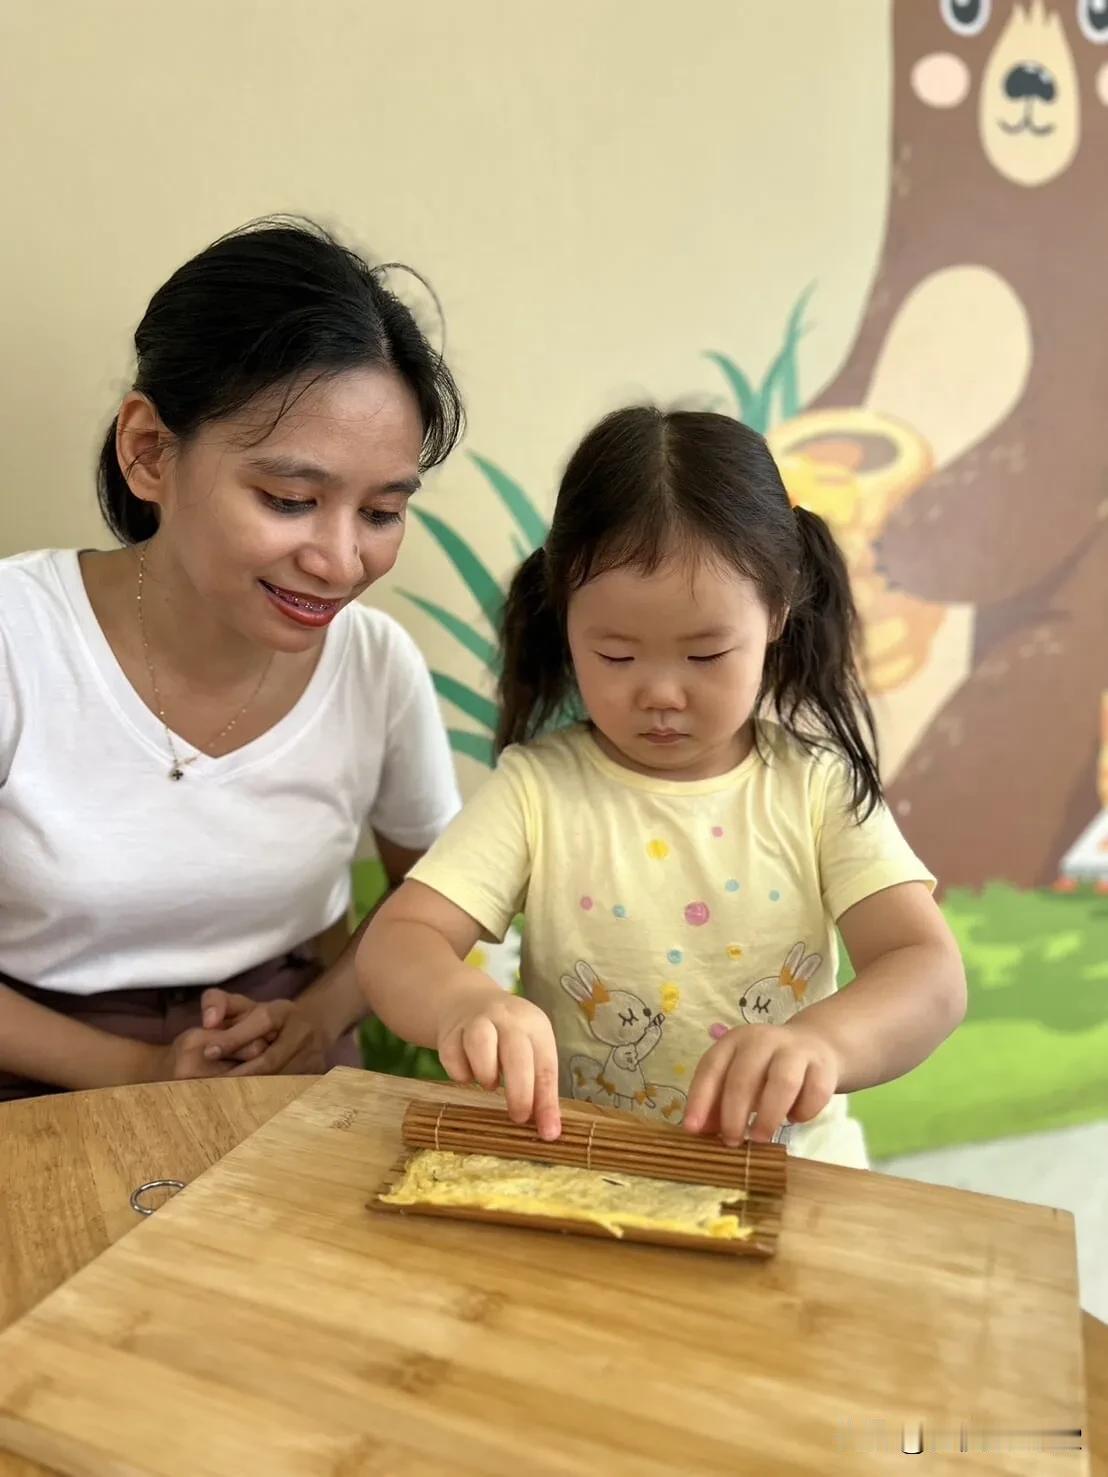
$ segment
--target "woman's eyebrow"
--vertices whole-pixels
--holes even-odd
[[[343,480],[341,476],[316,463],[290,456],[264,456],[250,459],[248,465],[251,470],[286,481],[305,481],[321,487],[329,488],[341,485]],[[385,492],[411,495],[420,489],[421,480],[419,475],[390,481],[379,490]]]
[[[250,460],[247,465],[253,470],[283,480],[308,481],[320,486],[335,486],[341,483],[342,477],[316,463],[290,456],[261,456]]]

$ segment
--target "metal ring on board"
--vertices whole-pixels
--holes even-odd
[[[149,1216],[154,1214],[156,1207],[146,1207],[141,1202],[141,1197],[146,1193],[156,1189],[167,1188],[176,1192],[185,1188],[185,1183],[174,1179],[158,1179],[146,1183],[135,1189],[130,1198],[131,1208],[137,1213],[143,1216]]]

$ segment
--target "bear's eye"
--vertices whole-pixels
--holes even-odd
[[[1078,21],[1081,29],[1086,38],[1096,44],[1108,44],[1108,0],[1077,0]]]
[[[989,22],[991,11],[991,0],[940,0],[941,10],[943,18],[950,29],[962,36],[974,36],[980,33]]]

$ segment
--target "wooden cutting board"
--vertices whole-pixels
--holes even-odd
[[[400,1151],[399,1124],[408,1099],[473,1101],[466,1092],[339,1069],[326,1077],[0,1337],[0,1446],[67,1474],[178,1477],[359,1477],[363,1474],[682,1474],[886,1473],[906,1429],[933,1448],[967,1425],[967,1453],[929,1454],[929,1472],[1088,1473],[1087,1456],[995,1450],[1016,1433],[1085,1425],[1073,1220],[1066,1213],[793,1159],[778,1255],[772,1260],[708,1258],[697,1253],[370,1212],[366,1203]]]

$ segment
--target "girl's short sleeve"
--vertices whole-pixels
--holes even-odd
[[[522,751],[509,748],[502,757],[499,765],[441,837],[408,875],[436,891],[474,918],[490,940],[502,941],[516,915],[523,911],[532,869],[535,800]]]
[[[837,759],[826,762],[823,799],[817,815],[817,838],[822,894],[827,911],[836,921],[852,906],[875,893],[907,881],[922,881],[933,891],[936,880],[912,850],[885,803],[879,804],[863,821],[858,820],[851,806],[850,774],[844,761]]]

